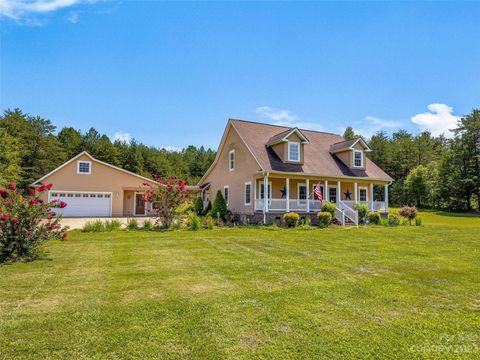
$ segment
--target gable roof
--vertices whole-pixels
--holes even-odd
[[[270,146],[283,142],[287,142],[289,137],[293,134],[297,134],[302,140],[301,142],[304,144],[308,144],[309,142],[305,135],[301,132],[301,130],[296,127],[294,127],[281,132],[278,134],[271,137],[268,141],[266,145]]]
[[[343,151],[349,150],[353,150],[355,145],[359,142],[361,143],[364,148],[364,151],[370,152],[371,150],[368,146],[368,145],[362,137],[358,137],[348,140],[346,140],[335,143],[330,146],[330,152],[333,153],[337,153]]]
[[[83,155],[87,156],[89,158],[93,161],[112,168],[114,169],[128,174],[153,183],[158,183],[154,180],[150,179],[129,171],[110,164],[102,161],[95,158],[86,151],[83,151],[58,167],[49,173],[37,180],[31,184],[32,186],[38,184],[67,165],[74,161]]]
[[[301,131],[309,140],[309,145],[304,147],[304,164],[288,164],[281,161],[281,160],[270,147],[266,146],[272,137],[291,130],[291,128],[280,126],[235,119],[228,120],[234,127],[245,144],[259,164],[262,171],[283,172],[315,175],[329,177],[349,177],[364,178],[372,180],[390,181],[393,179],[369,159],[366,157],[366,170],[355,169],[351,169],[347,166],[335,155],[330,153],[331,146],[335,144],[345,142],[344,138],[339,135],[323,132],[307,130],[302,129]],[[361,140],[357,138],[356,141]]]

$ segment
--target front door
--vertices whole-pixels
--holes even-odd
[[[136,193],[135,196],[135,215],[145,215],[145,203],[143,194],[139,193]]]

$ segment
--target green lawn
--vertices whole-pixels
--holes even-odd
[[[193,232],[122,232],[91,234],[72,232],[67,242],[50,241],[45,247],[43,258],[34,262],[0,266],[0,358],[96,358],[100,359],[169,358],[266,358],[385,359],[444,358],[480,358],[480,217],[449,216],[442,213],[423,213],[423,227],[382,227],[317,230],[233,229]]]

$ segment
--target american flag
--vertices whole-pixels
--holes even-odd
[[[314,192],[317,197],[322,204],[323,202],[323,196],[322,191],[320,185],[320,181],[314,188]]]

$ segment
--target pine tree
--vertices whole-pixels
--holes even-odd
[[[220,190],[218,190],[215,197],[211,212],[212,216],[216,218],[217,217],[218,217],[224,220],[227,213],[227,206],[224,198]]]

